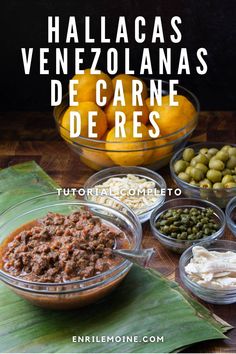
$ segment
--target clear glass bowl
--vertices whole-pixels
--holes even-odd
[[[26,223],[45,216],[49,211],[67,214],[77,211],[82,207],[86,207],[95,215],[124,232],[130,241],[130,250],[139,250],[142,238],[142,229],[139,220],[131,210],[121,203],[118,210],[81,199],[73,199],[72,197],[58,196],[57,193],[49,193],[32,198],[18,204],[8,209],[0,215],[0,243],[2,244],[9,234]],[[72,281],[65,283],[44,283],[27,281],[20,278],[14,277],[0,269],[0,280],[4,282],[8,287],[18,295],[36,305],[47,308],[58,309],[67,309],[80,307],[97,301],[109,293],[119,284],[129,271],[132,265],[131,261],[125,260],[116,266],[101,274],[84,280]]]
[[[107,180],[112,177],[124,177],[128,174],[133,174],[139,177],[144,178],[150,181],[154,181],[157,189],[165,192],[167,187],[165,181],[162,176],[153,171],[142,167],[137,167],[131,166],[129,167],[114,167],[105,169],[96,173],[89,178],[86,182],[84,186],[85,189],[90,189],[94,188],[97,184],[103,184]],[[153,204],[147,209],[138,214],[139,219],[142,224],[149,219],[153,209],[163,204],[165,200],[165,195],[160,195],[157,199],[155,203]]]
[[[180,198],[176,198],[171,200],[166,201],[161,207],[155,209],[151,214],[150,223],[153,236],[158,239],[160,243],[170,250],[180,254],[184,252],[188,248],[194,244],[195,245],[200,243],[204,240],[215,240],[222,237],[224,234],[226,223],[224,214],[220,208],[210,202],[199,199]],[[181,240],[173,239],[172,237],[165,235],[158,230],[155,225],[158,220],[163,213],[171,209],[180,208],[192,208],[190,207],[203,208],[209,208],[213,209],[216,220],[220,224],[220,229],[208,237],[195,240]]]
[[[199,198],[210,201],[216,204],[221,208],[225,208],[230,199],[236,195],[236,188],[224,188],[215,190],[211,189],[202,188],[197,186],[194,186],[180,179],[176,174],[174,170],[174,165],[176,161],[182,158],[183,148],[176,153],[172,158],[170,162],[170,169],[172,178],[177,185],[182,191],[184,195],[190,198]],[[221,149],[225,145],[236,146],[235,144],[222,143],[206,142],[207,143],[195,144],[190,146],[197,154],[201,148],[211,148],[213,147]]]
[[[215,304],[230,304],[236,302],[236,289],[232,290],[215,289],[207,288],[196,283],[189,279],[185,271],[185,267],[190,261],[193,255],[192,250],[193,246],[185,251],[182,255],[180,259],[179,265],[180,275],[182,281],[185,286],[196,296],[207,302]],[[219,240],[217,241],[213,240],[209,240],[198,244],[198,246],[202,246],[210,251],[224,252],[231,251],[236,252],[236,242],[224,240]]]
[[[113,142],[110,147],[105,140],[96,140],[83,137],[75,138],[70,138],[70,131],[61,125],[61,121],[64,113],[68,107],[68,94],[64,96],[61,104],[54,109],[54,116],[57,129],[60,135],[66,142],[71,149],[80,156],[81,161],[89,167],[95,170],[99,170],[117,165],[137,165],[144,166],[153,170],[156,170],[168,164],[173,154],[185,145],[197,125],[199,111],[200,109],[198,100],[195,95],[185,88],[181,86],[176,85],[178,95],[184,95],[193,105],[197,113],[188,124],[174,133],[155,139],[144,140],[141,142],[126,142],[125,145],[130,145],[129,149],[122,148],[123,143],[119,142]],[[169,93],[169,82],[163,82],[163,96]],[[124,156],[128,159],[129,163],[124,162],[117,164],[112,159],[114,156],[122,162]],[[150,80],[141,78],[149,85]],[[118,147],[114,150],[114,145]]]
[[[236,195],[235,197],[231,199],[227,205],[225,212],[226,214],[226,218],[227,224],[229,228],[235,237],[236,235]]]

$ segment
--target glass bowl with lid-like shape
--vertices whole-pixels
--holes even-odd
[[[192,251],[194,246],[192,246],[183,253],[180,259],[179,266],[181,280],[188,290],[189,290],[196,296],[207,302],[215,304],[230,304],[236,302],[236,287],[233,289],[225,289],[212,287],[209,285],[206,287],[195,282],[190,279],[186,273],[185,268],[189,263],[193,255]],[[231,251],[236,253],[236,242],[232,241],[224,240],[206,240],[198,244],[197,246],[201,246],[207,249],[208,251],[225,252]]]
[[[139,250],[142,238],[142,230],[141,225],[136,215],[127,207],[122,203],[117,200],[118,209],[112,208],[82,199],[76,199],[71,196],[59,196],[56,192],[38,196],[24,201],[8,209],[0,215],[0,252],[0,280],[18,295],[30,302],[38,306],[54,309],[68,309],[81,307],[97,301],[112,291],[118,285],[131,269],[132,263],[127,260],[121,260],[120,263],[102,273],[86,279],[59,283],[46,283],[27,281],[20,277],[16,277],[4,271],[2,257],[4,244],[9,236],[16,230],[22,228],[25,224],[43,217],[49,212],[58,213],[67,215],[77,211],[82,208],[88,210],[95,216],[99,218],[105,223],[124,233],[129,243],[130,250]]]
[[[106,141],[106,136],[108,131],[103,135],[101,139],[93,139],[81,136],[77,138],[71,138],[69,129],[62,124],[63,117],[65,112],[69,106],[69,98],[67,93],[63,98],[62,102],[59,106],[55,107],[53,114],[58,132],[62,138],[73,151],[80,156],[80,160],[91,169],[98,170],[114,166],[143,166],[153,170],[156,170],[168,164],[173,154],[184,146],[197,125],[200,108],[199,102],[195,95],[187,89],[179,85],[176,85],[177,94],[186,98],[191,103],[195,110],[195,114],[189,118],[188,122],[183,124],[183,126],[177,130],[167,134],[161,132],[161,136],[155,139],[147,138],[143,140],[135,141]],[[170,84],[162,80],[162,95],[165,96],[169,95],[170,89]],[[184,118],[183,114],[181,113],[173,118],[174,121]],[[141,78],[149,87],[150,79]],[[172,123],[168,123],[169,128]]]

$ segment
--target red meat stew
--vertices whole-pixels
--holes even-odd
[[[89,278],[102,273],[112,268],[121,262],[122,259],[111,252],[116,238],[120,248],[130,248],[130,244],[124,233],[103,223],[100,219],[94,216],[87,210],[81,210],[68,215],[64,215],[50,212],[43,218],[26,224],[12,233],[5,241],[1,248],[1,268],[6,272],[14,276],[22,278],[29,281],[40,282],[48,282],[52,283],[65,282]]]

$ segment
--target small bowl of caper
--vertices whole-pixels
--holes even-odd
[[[236,195],[236,144],[214,143],[203,143],[201,144],[195,144],[180,150],[173,156],[170,162],[170,167],[172,178],[185,195],[191,198],[199,198],[213,202],[222,208],[225,208],[230,199]]]
[[[199,199],[178,198],[166,201],[162,206],[157,208],[152,212],[150,220],[151,229],[154,237],[158,239],[160,243],[169,249],[177,253],[181,253],[193,245],[206,240],[212,241],[221,238],[224,234],[226,223],[225,215],[221,209],[213,203]]]

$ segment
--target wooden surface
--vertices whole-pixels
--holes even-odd
[[[18,163],[30,160],[34,160],[53,178],[63,187],[82,187],[87,178],[95,172],[81,164],[77,155],[69,149],[66,145],[59,137],[55,129],[54,121],[50,112],[2,112],[0,115],[0,168],[4,168]],[[201,112],[199,124],[193,136],[192,141],[225,141],[229,143],[236,143],[236,114],[233,112]],[[146,223],[143,228],[144,233],[143,244],[144,247],[155,247],[157,250],[157,254],[152,266],[173,280],[179,281],[178,266],[178,262],[179,256],[163,248],[151,235],[148,223]],[[210,341],[193,346],[187,349],[187,352],[207,352],[214,353],[219,352],[232,353],[236,353],[236,328],[228,333],[229,339],[222,341]],[[216,306],[204,303],[213,312],[232,325],[236,327],[236,304],[232,305]],[[159,171],[166,180],[168,187],[175,187],[170,177],[168,166]],[[228,229],[224,238],[233,239]]]

